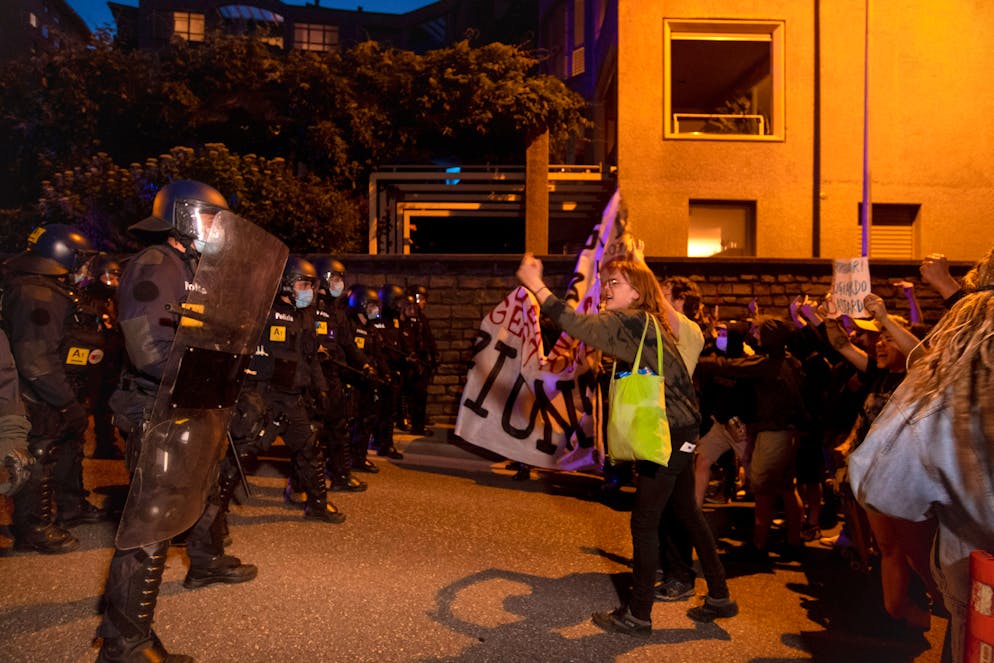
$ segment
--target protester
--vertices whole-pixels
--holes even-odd
[[[920,523],[936,518],[940,529],[932,568],[951,617],[942,660],[965,661],[966,618],[971,596],[970,551],[994,551],[994,441],[994,404],[989,396],[994,385],[994,367],[989,359],[994,351],[994,249],[965,277],[962,293],[922,344],[921,354],[874,423],[862,445],[849,458],[849,473],[857,497],[869,510]]]
[[[681,358],[662,303],[663,297],[654,275],[643,263],[623,260],[613,263],[602,279],[601,296],[606,311],[597,315],[578,314],[553,295],[542,279],[542,263],[530,253],[525,255],[517,272],[518,278],[536,297],[543,311],[566,332],[617,359],[616,371],[631,369],[648,316],[655,316],[664,330],[662,338],[647,333],[645,354],[651,369],[665,377],[665,397],[673,451],[667,466],[639,460],[635,502],[631,518],[633,549],[633,589],[630,602],[611,612],[594,612],[593,621],[606,630],[645,637],[651,634],[655,576],[659,563],[659,521],[670,498],[677,500],[677,512],[688,532],[701,561],[708,587],[708,594],[702,605],[687,612],[692,619],[704,621],[737,615],[738,606],[729,596],[723,568],[718,558],[713,538],[693,495],[692,459],[700,421],[694,390],[685,364]],[[655,366],[656,345],[664,343],[663,366]]]

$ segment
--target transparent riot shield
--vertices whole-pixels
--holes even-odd
[[[228,211],[216,215],[192,285],[187,286],[188,299],[173,311],[178,327],[152,412],[142,434],[141,452],[116,537],[118,549],[131,549],[168,539],[190,528],[201,515],[225,449],[227,427],[244,378],[244,371],[256,347],[280,280],[289,251],[283,243],[259,227]]]

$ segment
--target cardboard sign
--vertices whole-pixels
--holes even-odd
[[[834,318],[846,315],[852,318],[864,318],[871,317],[864,311],[863,300],[871,291],[870,274],[867,256],[848,259],[835,259],[833,266],[833,279],[831,289],[831,298],[828,304],[829,317]]]

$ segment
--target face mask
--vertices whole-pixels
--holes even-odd
[[[305,308],[312,303],[314,294],[313,290],[304,290],[295,292],[294,301],[296,308],[301,309]]]
[[[344,285],[342,284],[332,286],[329,290],[330,297],[336,298],[340,297],[344,290]]]
[[[722,352],[726,352],[727,350],[728,341],[727,336],[718,336],[715,341],[715,344],[718,350]]]
[[[197,252],[202,254],[204,252],[206,245],[206,240],[195,239],[192,243],[193,247]]]

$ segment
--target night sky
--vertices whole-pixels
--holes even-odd
[[[431,0],[321,0],[321,6],[330,8],[343,9],[354,9],[360,5],[367,11],[391,13],[404,13],[431,3]],[[106,26],[113,28],[113,19],[105,0],[67,0],[68,4],[81,16],[91,30]],[[309,4],[311,0],[283,0],[287,4],[300,5]],[[251,5],[253,0],[232,0],[232,4],[242,4]],[[137,6],[137,0],[117,0],[121,4],[128,4]]]

